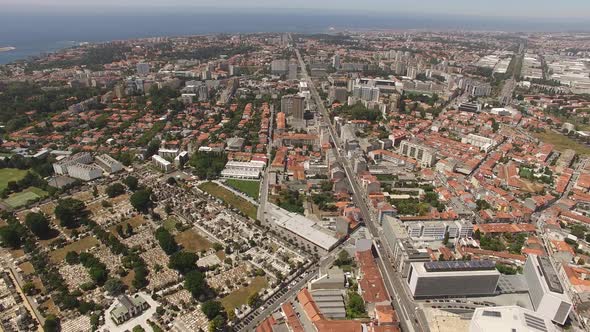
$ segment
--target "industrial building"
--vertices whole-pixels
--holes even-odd
[[[529,295],[534,308],[537,313],[552,320],[552,321],[563,325],[567,319],[572,308],[572,304],[562,285],[557,273],[551,263],[550,258],[542,256],[529,255],[524,267],[524,276],[529,287]]]
[[[258,179],[263,171],[266,164],[264,161],[256,161],[243,162],[233,161],[228,161],[221,173],[221,176],[225,178],[253,179]]]
[[[481,151],[485,151],[485,152],[489,151],[492,147],[496,145],[497,143],[496,141],[490,138],[473,134],[467,134],[469,135],[462,137],[461,142],[465,144],[469,144],[479,148]]]
[[[328,319],[346,319],[346,310],[343,295],[341,290],[321,289],[316,290],[310,290],[310,294],[312,295],[313,299],[319,310],[324,317]]]
[[[80,179],[85,181],[89,181],[93,180],[102,176],[103,171],[100,167],[93,165],[78,163],[76,163],[68,166],[68,175],[73,178]]]
[[[469,332],[487,332],[508,331],[531,332],[553,332],[557,331],[554,326],[548,318],[532,311],[518,306],[503,306],[501,307],[488,307],[478,308],[474,311],[469,328]]]
[[[311,281],[309,285],[310,290],[326,289],[333,290],[340,290],[344,289],[347,282],[343,270],[336,266],[334,266],[328,270],[325,274],[320,273],[319,277]]]
[[[98,166],[99,166],[106,172],[111,173],[115,173],[121,171],[123,168],[123,164],[118,161],[110,156],[106,154],[101,154],[103,155],[96,156],[95,160]]]
[[[446,261],[424,262],[412,263],[406,280],[413,297],[418,298],[455,297],[478,296],[487,296],[495,294],[500,275],[495,266],[495,262],[487,260],[481,260],[479,261]]]
[[[81,152],[61,159],[57,162],[53,164],[55,174],[60,175],[68,175],[68,167],[77,163],[84,164],[88,164],[92,162],[92,157],[90,153],[85,152]]]
[[[281,237],[286,237],[292,240],[295,245],[313,252],[317,252],[320,256],[326,254],[338,244],[339,240],[334,236],[311,220],[304,216],[299,214],[290,212],[270,203],[266,204],[267,221],[270,227],[275,229]]]

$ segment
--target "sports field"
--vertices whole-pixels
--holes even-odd
[[[27,171],[25,170],[16,169],[12,168],[2,168],[4,169],[0,169],[0,191],[5,189],[7,186],[8,182],[13,181],[18,181],[22,179],[27,173]]]
[[[18,208],[27,205],[30,201],[34,201],[48,196],[47,192],[39,188],[35,187],[30,187],[20,192],[12,194],[6,199],[3,202],[13,208]]]
[[[260,182],[256,180],[245,180],[229,179],[225,181],[227,185],[239,191],[256,200],[258,200],[260,184]]]

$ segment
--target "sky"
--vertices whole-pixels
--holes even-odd
[[[17,12],[21,11],[41,13],[46,12],[73,13],[91,10],[96,12],[133,11],[137,12],[159,10],[166,12],[200,11],[207,10],[213,11],[242,10],[246,12],[251,11],[290,11],[294,10],[305,11],[311,10],[322,14],[339,12],[360,14],[367,13],[392,14],[410,14],[433,15],[499,17],[518,17],[534,19],[546,19],[557,20],[590,18],[590,0],[427,0],[268,0],[145,0],[0,0],[0,10]]]

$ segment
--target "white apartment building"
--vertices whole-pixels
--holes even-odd
[[[169,172],[172,168],[172,163],[163,158],[158,155],[153,155],[152,157],[152,161],[154,165],[160,169],[165,172]]]
[[[554,322],[563,325],[567,319],[572,308],[572,304],[549,258],[535,255],[529,255],[524,267],[524,276],[529,287],[529,294],[533,307],[538,314],[549,318]]]
[[[429,147],[423,145],[417,142],[405,140],[401,142],[400,149],[400,153],[405,156],[415,159],[419,162],[422,167],[432,167],[436,160],[436,154],[435,150]]]
[[[433,240],[444,240],[445,234],[449,233],[449,238],[465,238],[472,237],[474,228],[471,222],[462,220],[462,221],[454,220],[456,221],[435,221],[413,222],[403,223],[410,237],[415,239],[426,240],[430,239]]]

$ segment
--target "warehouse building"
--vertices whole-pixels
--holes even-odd
[[[264,161],[255,160],[247,162],[229,161],[225,166],[220,175],[225,178],[252,179],[258,179],[263,171],[266,164]]]
[[[563,287],[557,273],[551,263],[548,257],[529,255],[525,264],[524,271],[524,276],[529,287],[529,295],[534,308],[537,313],[552,320],[552,321],[563,325],[567,319],[572,308],[572,304]]]
[[[339,240],[312,220],[302,215],[290,212],[271,203],[266,203],[266,210],[267,216],[266,220],[271,228],[275,229],[280,237],[291,239],[294,244],[311,252],[317,252],[320,256],[326,254],[338,244]]]
[[[105,171],[109,173],[115,173],[122,170],[123,168],[123,164],[118,161],[110,156],[106,154],[103,154],[96,157],[96,161],[97,165],[103,169]]]
[[[93,180],[102,176],[103,171],[100,167],[93,165],[89,165],[80,163],[76,163],[67,167],[68,171],[68,175],[73,178],[80,179],[85,181],[89,181]]]
[[[455,297],[478,296],[487,296],[495,294],[500,274],[496,269],[495,262],[487,260],[481,260],[479,261],[445,261],[412,263],[408,275],[406,279],[412,294],[415,298]]]
[[[55,174],[60,175],[68,175],[68,167],[77,163],[84,164],[88,164],[92,162],[92,157],[90,153],[85,152],[81,152],[64,158],[53,164]]]

